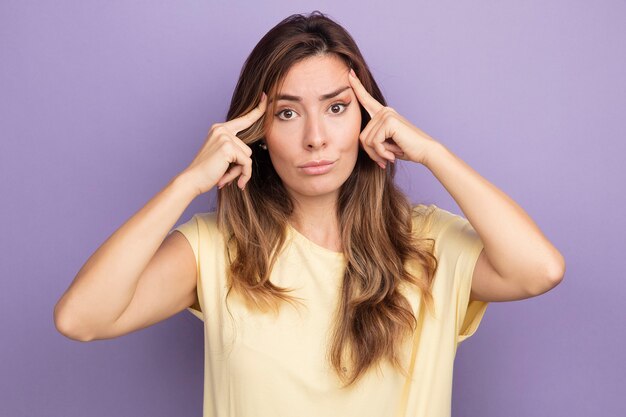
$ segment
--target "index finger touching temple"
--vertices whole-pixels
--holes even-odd
[[[227,122],[230,126],[235,132],[239,132],[249,127],[253,124],[263,116],[264,116],[267,105],[267,96],[263,91],[259,104],[249,112],[241,116],[231,120]]]
[[[363,106],[370,116],[371,117],[380,110],[384,106],[375,99],[375,98],[371,96],[357,77],[353,69],[351,69],[349,75],[349,79],[354,92],[358,100]]]

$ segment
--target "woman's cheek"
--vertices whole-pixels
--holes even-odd
[[[266,139],[269,147],[277,147],[284,148],[284,146],[294,142],[293,139],[298,131],[294,124],[290,123],[279,122],[277,121],[274,125],[270,132],[266,135]]]
[[[360,143],[359,136],[361,132],[361,126],[360,117],[359,120],[354,121],[348,132],[346,132],[346,136],[350,139],[347,140],[354,146],[356,146]]]

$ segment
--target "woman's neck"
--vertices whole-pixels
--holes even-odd
[[[337,199],[334,195],[332,198],[302,198],[294,199],[294,210],[290,220],[293,228],[313,242],[332,251],[341,252],[341,240],[337,215]]]

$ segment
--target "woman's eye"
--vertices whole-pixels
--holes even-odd
[[[286,109],[278,112],[276,115],[278,117],[282,120],[289,120],[293,117],[290,116],[294,113],[294,111],[290,109]],[[287,118],[279,117],[282,115],[287,115]]]
[[[350,103],[349,102],[347,103],[336,103],[332,105],[331,105],[330,109],[333,114],[339,114],[343,112],[347,108]],[[341,111],[335,111],[338,107],[340,110]]]
[[[290,120],[294,118],[295,111],[291,109],[284,109],[275,114],[276,118],[277,117],[281,120],[286,121]],[[346,103],[335,103],[331,105],[329,109],[330,109],[331,113],[335,114],[339,114],[343,113],[348,106],[349,106],[350,102]]]

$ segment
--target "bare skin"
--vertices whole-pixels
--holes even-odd
[[[315,56],[295,64],[287,74],[281,91],[273,98],[279,105],[270,129],[266,134],[266,144],[272,163],[294,203],[293,226],[313,242],[334,251],[341,251],[338,223],[334,214],[339,190],[354,168],[360,145],[382,169],[397,158],[422,164],[428,168],[456,200],[485,245],[474,271],[471,300],[508,301],[539,295],[560,283],[564,273],[564,260],[526,213],[515,202],[477,173],[441,144],[413,125],[394,110],[376,101],[343,62],[331,56]],[[196,303],[196,264],[193,251],[184,236],[178,232],[168,233],[193,199],[217,186],[221,187],[234,181],[243,190],[252,173],[251,149],[235,135],[264,117],[268,101],[264,93],[258,106],[242,117],[213,125],[201,149],[188,167],[175,177],[143,207],[110,236],[88,259],[55,307],[54,318],[58,331],[72,339],[84,341],[117,337],[149,326],[165,319]],[[359,102],[372,119],[361,133]],[[317,167],[306,167],[313,162]]]
[[[349,69],[342,60],[332,55],[310,57],[293,65],[286,75],[281,90],[277,94],[277,114],[273,115],[271,127],[266,133],[266,143],[272,163],[294,203],[294,212],[291,220],[292,226],[309,239],[319,245],[337,252],[341,251],[341,241],[336,213],[336,204],[340,187],[352,173],[358,156],[361,115],[356,96],[350,86],[348,75]],[[301,167],[307,163],[328,161],[333,163],[323,172],[309,172]],[[328,93],[337,93],[329,98]]]
[[[382,166],[394,162],[396,158],[422,164],[429,169],[455,200],[485,245],[477,261],[473,274],[470,300],[491,301],[513,301],[537,296],[550,290],[560,283],[565,272],[565,261],[560,253],[545,236],[526,212],[511,198],[479,174],[446,147],[412,124],[390,107],[384,106],[369,94],[359,80],[353,70],[348,79],[359,101],[370,115],[372,119],[359,135],[365,151]]]
[[[251,125],[265,115],[267,101],[264,93],[258,106],[242,117],[213,125],[201,149],[188,167],[175,177],[144,206],[111,235],[91,256],[82,267],[54,308],[54,323],[61,333],[72,339],[83,341],[116,337],[146,327],[169,317],[196,303],[196,264],[193,251],[184,236],[178,232],[168,234],[189,204],[199,195],[236,179],[238,187],[243,188],[251,176],[251,149],[235,135]]]

